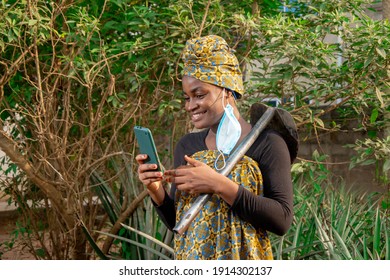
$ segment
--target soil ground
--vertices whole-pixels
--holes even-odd
[[[28,249],[19,242],[21,241],[16,241],[11,249],[4,243],[12,241],[12,237],[11,233],[16,229],[16,220],[17,216],[16,212],[12,210],[8,210],[4,211],[4,209],[8,208],[5,198],[0,198],[0,260],[26,260],[35,259],[31,253],[29,253]]]

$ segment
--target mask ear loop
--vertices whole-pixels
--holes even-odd
[[[220,150],[218,148],[218,153],[219,153],[215,160],[214,164],[214,168],[218,171],[222,170],[226,165],[226,161],[224,153]],[[224,87],[223,89],[222,92],[222,99],[221,97],[222,106],[224,109],[225,111],[226,107],[224,104],[224,97],[226,92]],[[222,155],[223,165],[220,169],[218,166],[218,162]],[[223,116],[221,119],[222,122],[223,118]]]
[[[224,99],[226,91],[225,88],[223,88],[222,93],[222,99],[221,97],[222,106],[224,109],[225,111],[226,107],[224,103]]]
[[[220,150],[218,150],[218,154],[219,153],[215,160],[214,164],[214,168],[218,171],[222,170],[226,165],[226,161],[224,153]],[[218,167],[218,163],[221,156],[222,156],[223,164],[221,168]]]

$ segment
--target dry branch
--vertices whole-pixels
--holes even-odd
[[[146,189],[135,198],[127,209],[123,212],[114,225],[111,229],[109,233],[113,235],[117,234],[117,233],[120,229],[122,226],[121,224],[130,216],[131,216],[138,206],[142,201],[148,194],[148,192]],[[109,236],[108,236],[103,246],[102,253],[107,254],[111,246],[114,239],[113,237]]]
[[[38,171],[34,169],[30,163],[20,152],[17,147],[17,143],[16,143],[6,135],[4,131],[0,131],[0,149],[4,151],[9,157],[20,169],[24,171],[29,178],[50,200],[56,211],[58,212],[65,223],[67,228],[69,231],[73,230],[75,224],[73,215],[71,209],[67,209],[66,204],[64,199],[54,185],[50,183],[42,177],[42,175],[38,173]]]

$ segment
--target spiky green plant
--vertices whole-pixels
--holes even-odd
[[[99,246],[93,238],[87,238],[99,258],[140,259],[169,259],[174,254],[168,245],[172,239],[172,235],[158,218],[151,203],[150,199],[146,198],[146,192],[136,179],[134,169],[135,160],[122,157],[122,164],[118,164],[115,160],[111,161],[112,166],[118,178],[114,181],[118,184],[114,188],[110,183],[105,181],[95,172],[91,178],[95,185],[93,189],[101,202],[104,212],[108,219],[102,230],[96,230],[95,233],[106,237],[102,245]],[[119,167],[124,165],[124,170]]]
[[[321,163],[306,163],[296,164],[293,169],[295,173],[294,200],[295,215],[293,225],[287,234],[281,238],[271,234],[276,259],[340,259],[367,260],[390,259],[389,218],[388,209],[381,207],[380,201],[387,194],[372,193],[372,194],[357,192],[346,188],[341,180],[337,183],[331,180],[331,175]]]

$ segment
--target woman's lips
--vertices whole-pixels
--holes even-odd
[[[199,121],[201,119],[205,112],[201,112],[203,113],[195,113],[191,115],[191,120],[194,122]]]

